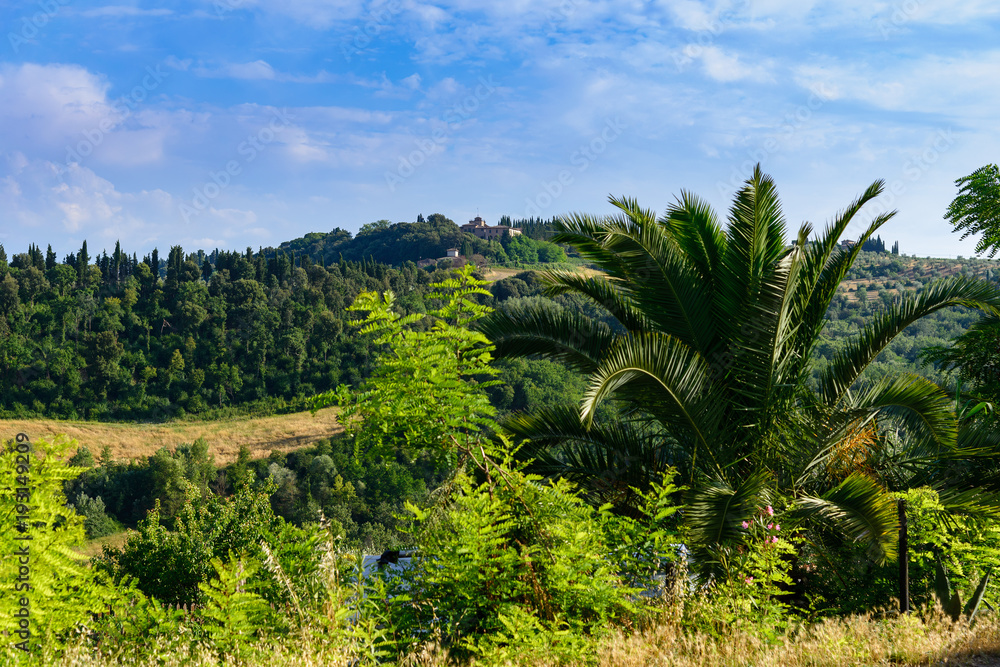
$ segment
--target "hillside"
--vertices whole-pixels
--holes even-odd
[[[272,451],[284,453],[295,450],[342,432],[343,428],[336,421],[337,409],[330,408],[320,411],[314,416],[308,412],[257,418],[238,418],[215,421],[185,422],[174,422],[163,424],[131,424],[33,419],[0,420],[0,437],[5,439],[19,432],[27,433],[34,439],[51,439],[60,434],[67,435],[86,447],[96,456],[107,445],[113,459],[124,461],[140,459],[151,456],[163,446],[172,450],[181,445],[193,443],[201,437],[205,440],[216,464],[223,465],[235,461],[240,448],[246,446],[254,459],[268,456]]]
[[[832,358],[847,340],[858,333],[870,317],[905,291],[917,291],[936,280],[959,275],[965,275],[990,280],[998,279],[997,262],[974,258],[945,259],[863,252],[847,275],[828,312],[828,323],[816,352],[817,371]],[[947,346],[954,337],[963,333],[980,318],[979,312],[961,308],[953,308],[932,314],[909,327],[886,348],[866,374],[869,379],[877,379],[891,372],[913,372],[946,386],[953,381],[945,374],[922,362],[919,354],[929,346]]]
[[[518,237],[487,241],[460,229],[459,225],[441,214],[434,214],[425,219],[421,215],[416,222],[390,223],[387,219],[363,225],[355,237],[338,227],[327,233],[314,232],[293,240],[283,242],[276,248],[264,248],[264,256],[273,257],[280,253],[291,254],[296,257],[307,256],[315,263],[329,265],[342,261],[368,262],[372,261],[397,266],[405,263],[445,257],[448,249],[459,249],[462,255],[482,265],[489,264],[556,262],[566,260],[563,251],[553,244],[540,240],[552,223],[539,220],[510,221],[506,216],[499,224],[524,228],[524,233]]]

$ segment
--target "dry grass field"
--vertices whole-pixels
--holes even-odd
[[[97,456],[106,444],[115,460],[131,460],[150,456],[162,447],[174,448],[204,437],[217,464],[225,464],[235,460],[241,446],[248,446],[254,458],[266,457],[271,451],[288,451],[306,446],[343,430],[337,420],[337,409],[327,408],[313,415],[308,412],[265,417],[199,422],[179,422],[160,424],[131,424],[46,420],[0,420],[0,439],[6,440],[23,431],[33,439],[50,439],[62,433],[76,440]]]
[[[594,642],[589,660],[566,659],[555,646],[512,646],[491,660],[468,663],[451,661],[446,651],[430,646],[416,655],[385,663],[413,667],[443,667],[450,665],[558,667],[583,664],[595,667],[839,667],[851,666],[882,667],[950,666],[961,667],[997,667],[1000,663],[1000,625],[995,618],[985,618],[972,627],[963,622],[954,624],[936,612],[879,620],[863,616],[829,619],[769,638],[735,628],[713,636],[668,620],[628,636],[614,631]],[[110,667],[123,664],[148,665],[195,665],[202,667],[241,664],[250,666],[291,667],[347,666],[360,664],[358,645],[353,646],[347,637],[332,638],[318,627],[302,636],[316,638],[306,643],[294,637],[261,643],[244,659],[238,661],[231,656],[222,657],[208,649],[151,648],[166,643],[163,638],[151,638],[150,657],[142,663],[95,656],[88,647],[71,648],[59,664],[75,667]]]
[[[491,267],[483,271],[483,278],[489,282],[495,282],[502,279],[512,277],[520,273],[526,272],[538,272],[537,269],[514,268],[498,267]],[[575,271],[587,276],[599,275],[601,272],[591,268],[581,267],[572,267]],[[564,268],[565,264],[559,267]]]

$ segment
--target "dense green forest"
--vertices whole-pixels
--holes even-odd
[[[164,261],[155,250],[141,260],[119,249],[91,258],[85,245],[59,262],[50,248],[45,254],[35,245],[9,259],[0,245],[0,374],[6,388],[0,395],[0,415],[11,417],[41,416],[69,419],[162,420],[192,415],[214,417],[235,412],[261,413],[302,408],[302,399],[344,383],[353,385],[368,374],[368,346],[346,330],[346,308],[362,290],[394,291],[399,309],[423,313],[426,290],[452,260],[422,270],[411,261],[401,261],[385,243],[375,259],[349,249],[325,266],[327,256],[302,249],[187,253],[173,246]],[[455,224],[433,215],[432,222],[400,225],[360,235],[356,241],[393,237],[401,248],[427,247],[432,254],[458,240],[479,250],[484,241],[460,232]],[[508,389],[496,394],[503,409],[523,407],[549,380],[538,365],[520,381],[507,368]],[[524,263],[538,263],[540,248],[554,245],[521,236],[492,242],[498,254],[525,252]],[[537,283],[527,274],[495,283],[497,301],[539,294]],[[559,249],[546,259],[566,259]],[[454,232],[442,241],[438,229]],[[325,237],[341,238],[336,231]]]
[[[340,259],[325,267],[300,248],[258,253],[185,253],[175,247],[162,263],[155,253],[138,262],[117,250],[83,269],[86,250],[46,267],[38,247],[0,267],[0,286],[9,334],[2,341],[8,390],[2,396],[5,415],[72,418],[153,419],[303,409],[305,397],[345,384],[355,386],[370,373],[371,343],[351,333],[347,308],[360,292],[393,290],[402,313],[425,313],[430,284],[447,274],[440,269]],[[269,498],[276,514],[299,526],[322,516],[336,522],[350,542],[372,549],[405,546],[396,518],[406,502],[422,502],[443,478],[441,469],[401,454],[360,463],[343,437],[322,441],[307,449],[253,461],[245,453],[237,464],[217,468],[203,443],[160,453],[146,461],[115,461],[85,452],[77,462],[90,469],[67,488],[67,497],[88,519],[88,534],[98,536],[137,524],[159,500],[162,520],[170,522],[183,504],[185,483],[225,497],[245,481],[276,484]],[[916,258],[881,252],[861,252],[831,303],[812,374],[815,379],[873,315],[909,290],[918,291],[940,277],[968,274],[994,280],[993,261]],[[496,361],[499,382],[485,390],[500,413],[523,412],[579,400],[586,388],[582,375],[546,359],[509,358]],[[866,371],[872,380],[908,370],[948,386],[951,377],[920,359],[923,349],[945,345],[981,318],[976,311],[952,307],[926,316],[895,338]],[[579,296],[546,297],[537,273],[527,271],[493,282],[483,303],[509,311],[544,304],[613,323],[607,312]],[[546,221],[519,221],[528,235],[547,236]],[[160,263],[166,279],[154,280],[151,263]]]
[[[567,258],[559,247],[542,239],[551,235],[551,220],[500,220],[524,230],[523,236],[487,242],[460,231],[456,224],[437,214],[415,223],[370,223],[356,238],[341,230],[307,236],[272,249],[186,253],[174,246],[164,260],[156,250],[141,260],[118,247],[91,258],[86,246],[62,259],[33,245],[8,259],[0,246],[0,376],[6,387],[0,395],[0,416],[159,421],[193,415],[210,418],[238,412],[264,413],[301,409],[303,398],[344,383],[354,385],[369,373],[367,346],[347,331],[345,309],[362,290],[393,291],[402,312],[423,312],[425,291],[450,261],[419,270],[412,260],[443,255],[447,247],[464,247],[465,257],[502,266],[530,265]],[[883,252],[862,252],[833,301],[816,357],[815,375],[871,316],[908,290],[919,290],[941,276],[970,275],[996,280],[992,261],[921,259]],[[873,378],[906,368],[944,385],[950,380],[934,366],[920,361],[922,349],[945,345],[979,319],[973,312],[950,308],[919,321],[891,343],[868,372]],[[504,361],[504,383],[490,393],[501,410],[521,410],[555,395],[581,395],[582,380],[543,361]],[[547,297],[531,272],[494,282],[491,305]],[[553,307],[599,311],[586,299],[558,296]]]

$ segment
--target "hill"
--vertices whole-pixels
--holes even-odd
[[[827,314],[828,322],[816,352],[817,372],[832,358],[848,339],[857,335],[868,320],[883,307],[891,303],[904,291],[918,291],[938,279],[959,275],[971,276],[993,281],[998,278],[998,265],[996,261],[974,258],[943,259],[926,257],[922,258],[884,253],[862,252],[844,281]],[[935,313],[910,326],[886,348],[867,372],[868,379],[877,379],[888,373],[904,371],[918,374],[946,386],[953,382],[947,375],[920,360],[920,353],[929,346],[947,346],[954,337],[963,333],[980,318],[979,312],[961,308],[952,308]]]
[[[434,214],[425,219],[420,215],[417,221],[392,223],[382,220],[364,225],[355,237],[338,227],[327,233],[315,232],[280,244],[277,248],[266,248],[263,253],[270,258],[279,254],[291,254],[296,257],[307,256],[314,262],[327,265],[343,261],[365,262],[372,261],[398,266],[405,263],[445,257],[448,249],[460,249],[461,255],[483,264],[506,264],[512,262],[525,264],[565,261],[565,254],[556,246],[541,239],[552,223],[539,220],[524,220],[512,221],[505,216],[499,224],[523,228],[523,234],[515,238],[487,241],[467,232],[463,232],[455,222],[440,214]]]
[[[21,431],[36,439],[51,439],[60,434],[70,436],[97,456],[106,445],[114,459],[124,461],[141,459],[151,456],[162,447],[174,449],[183,444],[190,444],[202,437],[208,445],[209,452],[219,466],[236,461],[240,447],[246,446],[254,459],[268,456],[272,452],[289,452],[343,432],[343,427],[336,422],[337,409],[320,410],[315,416],[307,412],[256,418],[237,418],[214,421],[177,421],[163,424],[109,423],[39,419],[0,420],[0,439],[6,439]]]

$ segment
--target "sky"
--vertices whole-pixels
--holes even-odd
[[[866,220],[885,210],[899,210],[879,234],[907,255],[945,257],[974,254],[974,239],[961,240],[942,216],[957,191],[955,180],[1000,158],[997,112],[1000,107],[1000,2],[928,0],[810,2],[806,0],[635,1],[617,0],[434,0],[179,0],[169,3],[72,0],[3,0],[0,11],[0,239],[9,254],[49,243],[61,258],[87,240],[91,255],[116,244],[139,255],[180,244],[187,251],[272,246],[312,231],[356,230],[371,220],[412,221],[439,212],[461,224],[478,215],[494,225],[500,216],[547,218],[573,212],[610,215],[609,195],[635,198],[642,206],[662,212],[684,190],[701,195],[724,217],[735,191],[758,163],[777,183],[791,234],[806,220],[819,229],[876,179],[886,180],[886,192],[848,232],[855,238]]]

